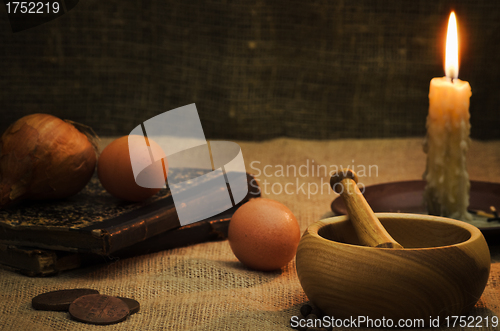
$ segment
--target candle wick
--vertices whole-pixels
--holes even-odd
[[[455,78],[451,77],[451,83],[454,83],[454,79]]]

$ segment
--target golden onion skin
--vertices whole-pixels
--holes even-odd
[[[97,158],[95,149],[85,134],[76,129],[73,125],[54,116],[46,114],[33,114],[24,117],[15,122],[5,131],[0,139],[0,208],[12,202],[24,199],[57,199],[69,197],[81,191],[91,179],[95,169]]]

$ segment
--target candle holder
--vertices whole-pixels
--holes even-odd
[[[367,201],[375,212],[385,212],[423,214],[428,214],[424,199],[424,193],[426,181],[406,181],[392,182],[368,186],[364,189],[364,196]],[[497,215],[493,212],[491,206],[495,210],[500,210],[500,183],[495,183],[479,181],[470,181],[470,198],[469,211],[472,215],[472,219],[469,223],[479,228],[488,241],[500,238],[500,220]],[[347,212],[344,202],[340,198],[336,198],[331,204],[331,208],[334,213],[338,215],[346,214]]]

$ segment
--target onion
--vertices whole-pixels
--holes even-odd
[[[0,209],[12,202],[24,199],[57,199],[69,197],[81,191],[92,177],[96,163],[96,144],[74,126],[84,127],[80,124],[64,121],[49,114],[33,114],[24,117],[12,124],[4,133],[0,139]]]

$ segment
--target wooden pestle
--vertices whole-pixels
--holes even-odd
[[[356,174],[350,169],[344,169],[337,172],[331,177],[330,184],[333,190],[341,195],[346,205],[348,214],[361,243],[365,246],[387,248],[403,248],[398,242],[394,240],[380,222],[369,205],[357,186],[358,178]]]

